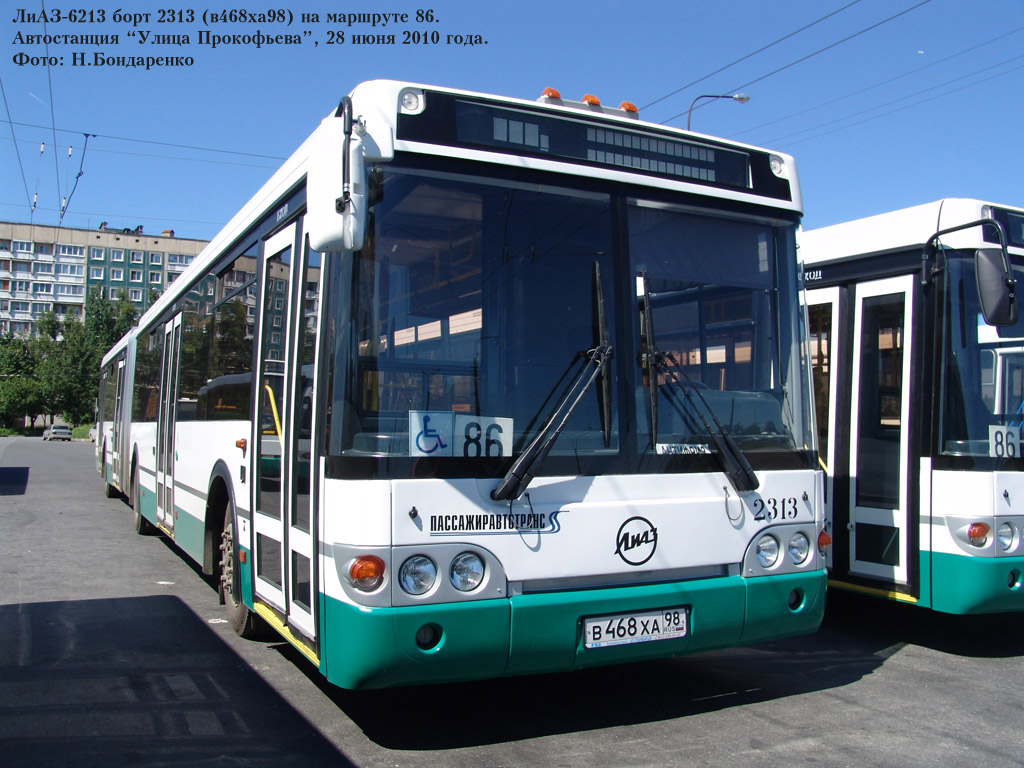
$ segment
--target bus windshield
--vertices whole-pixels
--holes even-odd
[[[639,197],[617,197],[611,185],[574,185],[570,179],[457,173],[449,160],[382,165],[370,171],[370,217],[364,249],[337,259],[329,278],[332,350],[328,436],[329,472],[352,477],[472,476],[499,477],[545,426],[604,343],[613,348],[607,379],[588,389],[559,430],[540,474],[594,474],[715,470],[714,447],[698,413],[676,401],[665,382],[658,383],[658,430],[650,429],[650,380],[640,363],[638,276],[646,272],[659,344],[702,392],[696,407],[712,410],[756,468],[805,465],[813,439],[809,427],[804,361],[790,352],[799,336],[792,225],[748,222],[678,211]]]
[[[1021,428],[1024,424],[1024,314],[1014,326],[996,327],[987,325],[983,317],[977,290],[973,253],[947,253],[943,329],[945,363],[942,367],[942,406],[940,422],[939,449],[944,455],[1001,458],[1020,458]],[[1024,265],[1016,263],[1014,273],[1019,285],[1024,284]]]

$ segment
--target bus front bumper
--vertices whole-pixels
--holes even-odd
[[[825,602],[825,571],[746,578],[732,576],[703,581],[519,595],[504,599],[394,608],[366,608],[323,597],[321,670],[332,683],[351,690],[554,672],[675,656],[813,632],[822,620]],[[584,648],[583,619],[680,608],[687,610],[688,626],[684,637],[595,648]],[[424,638],[438,640],[428,648],[421,647]]]
[[[938,611],[954,614],[969,614],[1024,611],[1024,557],[973,557],[936,552],[932,554],[932,607]]]

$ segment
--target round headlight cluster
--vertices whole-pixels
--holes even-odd
[[[779,562],[781,551],[781,546],[778,538],[772,534],[764,534],[757,541],[755,547],[755,553],[758,563],[762,568],[769,569],[774,568]],[[807,535],[802,532],[797,532],[791,535],[785,550],[791,564],[799,566],[807,562],[811,552],[811,544]]]
[[[425,555],[417,554],[405,560],[398,571],[398,581],[402,589],[410,595],[417,596],[426,594],[434,588],[437,577],[438,569],[433,560]],[[449,581],[452,587],[461,592],[472,592],[482,584],[485,574],[485,563],[478,554],[471,552],[464,552],[453,558],[449,570]]]

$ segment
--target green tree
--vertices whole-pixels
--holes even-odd
[[[96,346],[105,349],[110,347],[118,338],[116,329],[117,323],[117,317],[114,305],[107,297],[102,287],[97,286],[90,291],[86,299],[84,324],[86,332],[95,340]]]
[[[117,302],[115,306],[115,316],[116,320],[114,328],[114,337],[104,348],[104,353],[116,341],[125,335],[136,323],[138,316],[138,312],[134,304],[130,301],[129,296],[126,290],[123,287],[119,292]]]
[[[62,338],[48,353],[40,365],[40,376],[55,412],[61,413],[66,421],[78,426],[91,420],[98,390],[100,354],[95,341],[81,322],[69,321],[64,325]]]
[[[34,421],[38,415],[48,412],[46,396],[38,376],[39,363],[45,348],[41,340],[10,335],[0,338],[0,423],[9,428],[21,428],[26,417]]]
[[[36,328],[40,338],[47,338],[51,340],[56,340],[60,333],[61,327],[54,311],[51,309],[39,316],[36,322]]]

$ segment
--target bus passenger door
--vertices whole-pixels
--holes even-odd
[[[839,287],[807,290],[809,353],[812,372],[819,455],[826,473],[824,491],[826,515],[826,531],[836,540],[833,515],[835,503],[835,472],[837,460],[837,409],[838,377],[840,354],[839,347],[841,336],[838,330],[840,314]],[[829,569],[833,569],[833,549],[829,548],[825,563]]]
[[[164,325],[163,364],[157,431],[156,482],[156,503],[157,519],[160,525],[170,532],[174,530],[174,467],[176,459],[175,434],[175,412],[177,405],[182,312]]]
[[[909,451],[910,378],[913,276],[908,275],[856,285],[852,344],[849,467],[849,551],[850,573],[878,579],[897,585],[908,585],[910,548]]]
[[[123,416],[125,370],[125,360],[122,356],[117,362],[114,415],[112,424],[111,467],[111,483],[123,492],[127,493],[128,489],[122,482],[121,460],[122,452]]]
[[[292,224],[265,242],[261,289],[261,335],[256,419],[254,428],[256,444],[254,537],[255,592],[258,599],[276,610],[278,620],[313,642],[316,635],[312,612],[312,538],[308,523],[308,509],[298,502],[307,500],[310,480],[309,437],[302,427],[303,404],[307,396],[302,370],[308,370],[301,357],[305,331],[302,318],[305,301],[304,259],[294,257],[298,225]]]

